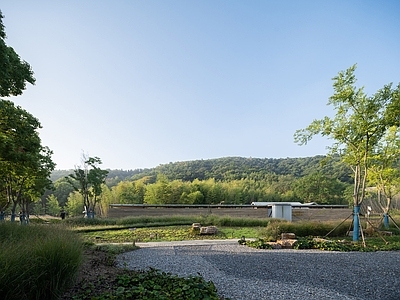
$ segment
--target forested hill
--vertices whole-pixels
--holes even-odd
[[[166,175],[169,180],[179,179],[183,181],[193,181],[194,179],[205,180],[209,178],[213,178],[220,181],[226,181],[244,179],[266,179],[273,175],[292,175],[295,177],[300,177],[317,172],[320,172],[338,179],[343,182],[351,182],[351,175],[350,170],[336,159],[328,159],[324,156],[313,156],[315,157],[295,158],[259,158],[227,157],[214,159],[177,162],[173,162],[160,165],[154,168],[129,170],[109,170],[108,181],[113,181],[114,184],[122,180],[136,180],[148,176],[154,177],[159,173]],[[72,170],[55,170],[52,175],[52,182],[73,172]]]
[[[118,178],[118,181],[126,180],[131,179],[133,175],[134,176],[140,174],[146,173],[146,174],[150,172],[155,169],[144,169],[126,170],[116,169],[112,170],[108,169],[109,172],[108,177],[110,179]],[[67,176],[73,173],[74,169],[69,169],[71,170],[54,170],[51,175],[50,178],[51,181],[54,182],[59,179]]]
[[[347,167],[340,163],[338,159],[328,159],[324,156],[313,156],[315,157],[297,158],[281,158],[277,159],[269,158],[257,158],[227,157],[214,159],[177,162],[167,164],[163,164],[155,168],[145,170],[133,176],[132,179],[138,179],[150,175],[161,173],[167,176],[170,180],[179,179],[186,181],[193,181],[194,179],[205,180],[209,178],[225,181],[236,180],[245,178],[254,179],[265,179],[272,175],[291,175],[298,177],[318,172],[338,178],[341,182],[349,182],[351,173]]]

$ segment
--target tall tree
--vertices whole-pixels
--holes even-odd
[[[50,215],[54,216],[58,216],[59,215],[61,210],[61,205],[60,207],[59,202],[56,196],[52,195],[50,195],[48,196],[47,207],[46,212]]]
[[[68,182],[72,185],[74,189],[82,195],[83,201],[84,209],[88,218],[94,218],[96,206],[100,200],[100,198],[102,191],[102,186],[105,182],[108,172],[107,170],[103,170],[98,166],[102,163],[100,158],[96,157],[87,157],[84,153],[82,156],[83,166],[79,166],[75,168],[74,172],[67,177]]]
[[[144,184],[139,181],[135,182],[129,181],[120,181],[117,185],[112,188],[113,192],[115,196],[116,203],[129,204],[139,204],[143,203],[143,199],[145,190],[144,188]]]
[[[20,205],[22,210],[27,210],[27,203],[31,200],[33,196],[37,196],[51,182],[47,179],[55,166],[51,159],[52,151],[46,147],[43,147],[37,130],[41,127],[39,121],[33,116],[19,106],[15,106],[13,102],[5,100],[0,100],[0,185],[4,189],[7,200],[0,209],[4,210],[10,205],[12,205],[12,220],[14,220],[16,207]]]
[[[74,191],[74,189],[64,177],[63,177],[56,180],[53,185],[54,185],[54,189],[53,193],[57,198],[62,208],[63,207],[64,207],[68,199],[69,194]]]
[[[47,147],[43,147],[37,131],[41,126],[37,119],[19,106],[15,106],[13,102],[0,99],[0,181],[1,195],[6,195],[1,204],[0,210],[2,211],[12,204],[12,213],[11,220],[15,220],[15,211],[18,204],[21,207],[22,215],[28,215],[28,205],[37,198],[50,183],[48,178],[55,165],[50,158],[52,153]],[[29,64],[21,59],[12,47],[8,46],[5,41],[6,36],[2,13],[0,10],[0,97],[16,96],[21,94],[26,87],[26,83],[35,84],[35,79],[33,76],[33,72]]]
[[[373,164],[369,173],[369,178],[372,183],[376,185],[379,197],[378,202],[384,212],[383,217],[385,227],[389,227],[389,211],[391,207],[391,203],[394,196],[400,192],[400,171],[398,167],[400,156],[400,129],[396,126],[391,126],[388,130],[381,142],[375,147],[372,159]],[[385,198],[381,199],[380,195],[381,195]]]
[[[346,186],[345,184],[341,182],[336,178],[331,178],[322,174],[318,172],[300,178],[295,182],[294,187],[294,191],[297,196],[305,202],[316,202],[319,204],[343,204],[344,200],[344,193]]]
[[[68,215],[72,217],[78,216],[82,215],[82,207],[83,199],[82,194],[76,191],[73,192],[68,195],[68,200],[64,208]]]
[[[334,93],[329,99],[328,104],[333,106],[336,111],[336,115],[333,118],[325,117],[319,120],[314,120],[307,128],[295,131],[295,141],[302,145],[310,141],[314,135],[320,134],[334,140],[333,144],[330,148],[330,155],[340,155],[342,161],[349,165],[353,171],[354,181],[353,197],[354,211],[354,221],[353,240],[358,242],[360,225],[359,220],[360,206],[365,196],[365,192],[368,170],[372,151],[382,137],[385,133],[388,127],[395,125],[399,122],[399,116],[395,113],[399,111],[399,98],[400,84],[396,89],[392,89],[392,84],[386,85],[372,96],[368,97],[364,92],[363,88],[358,88],[355,86],[356,80],[354,73],[357,65],[354,65],[345,71],[341,71],[333,80]]]
[[[12,47],[8,46],[5,41],[6,38],[5,27],[2,20],[4,17],[0,9],[0,79],[0,97],[15,96],[22,94],[23,90],[25,90],[27,82],[33,84],[35,83],[35,79],[30,65],[26,61],[22,60]]]
[[[102,186],[102,190],[101,199],[99,207],[100,215],[107,217],[110,204],[115,203],[114,201],[114,197],[112,192],[105,183]]]

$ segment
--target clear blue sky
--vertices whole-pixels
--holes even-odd
[[[57,164],[57,169],[70,169],[80,164],[82,151],[103,160],[103,167],[114,169],[148,168],[171,162],[232,156],[270,158],[301,157],[326,154],[331,141],[316,137],[307,146],[298,146],[293,140],[294,131],[306,127],[311,121],[334,113],[327,102],[332,93],[332,77],[356,63],[358,83],[370,95],[387,83],[400,81],[400,1],[339,0],[329,1],[281,1],[185,0],[179,1],[89,0],[49,1],[39,0],[4,0],[0,4],[8,37],[6,41],[33,68],[37,82],[35,86],[29,86],[23,95],[12,99],[39,119],[43,127],[40,131],[42,142],[54,151],[53,159]]]

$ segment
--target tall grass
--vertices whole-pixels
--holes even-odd
[[[82,244],[79,238],[73,233],[59,226],[51,225],[35,225],[23,226],[16,224],[8,223],[0,224],[0,293],[3,299],[57,299],[71,282],[79,268],[82,258]]]
[[[77,227],[112,226],[127,227],[134,226],[136,227],[155,226],[191,225],[193,223],[199,223],[204,226],[212,225],[217,226],[242,227],[252,227],[267,226],[272,219],[266,219],[244,218],[226,216],[208,215],[174,215],[170,216],[150,216],[128,217],[117,219],[107,219],[97,218],[93,219],[75,218],[66,219],[66,224]]]
[[[345,236],[349,228],[349,222],[346,222],[337,227],[338,224],[331,222],[316,222],[306,221],[293,223],[282,220],[276,220],[271,221],[261,234],[265,237],[265,239],[272,241],[279,239],[282,233],[294,233],[298,237],[316,236],[323,237],[329,233],[329,237]]]
[[[267,226],[271,221],[271,219],[242,218],[226,216],[204,215],[206,216],[201,216],[196,220],[203,225],[211,225],[225,227],[258,227]]]

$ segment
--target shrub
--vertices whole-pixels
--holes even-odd
[[[242,239],[238,241],[239,244],[248,246],[253,248],[260,249],[273,249],[272,245],[266,243],[264,239],[258,239],[254,241],[247,241],[243,239]]]
[[[115,219],[111,219],[101,218],[96,217],[92,219],[84,218],[81,216],[77,217],[68,218],[64,220],[66,224],[73,226],[92,226],[102,225],[104,226],[113,225],[117,224]]]
[[[201,276],[193,276],[185,278],[159,271],[155,269],[151,269],[147,271],[137,271],[127,272],[117,277],[116,282],[116,288],[108,293],[97,296],[91,296],[91,300],[125,299],[136,299],[159,300],[165,299],[188,300],[206,299],[213,300],[220,300],[216,288],[211,281],[207,282]],[[86,295],[76,295],[74,299],[86,299]]]
[[[317,236],[324,236],[330,233],[329,236],[332,237],[341,236],[345,236],[347,231],[349,227],[349,223],[344,223],[339,226],[335,228],[337,225],[332,223],[310,222],[309,221],[292,223],[281,220],[275,220],[270,222],[263,232],[263,236],[270,241],[275,241],[280,238],[281,233],[289,232],[294,233],[296,237]]]
[[[0,225],[0,268],[1,272],[0,279],[0,290],[4,299],[57,299],[74,277],[79,268],[82,258],[82,244],[75,234],[59,226],[41,225],[37,225],[21,226],[16,224],[5,223]]]
[[[306,238],[299,238],[295,245],[295,249],[315,249],[329,251],[339,251],[343,252],[356,251],[377,251],[372,247],[363,247],[361,243],[354,243],[350,241],[346,240],[329,240],[321,239],[310,237]]]

